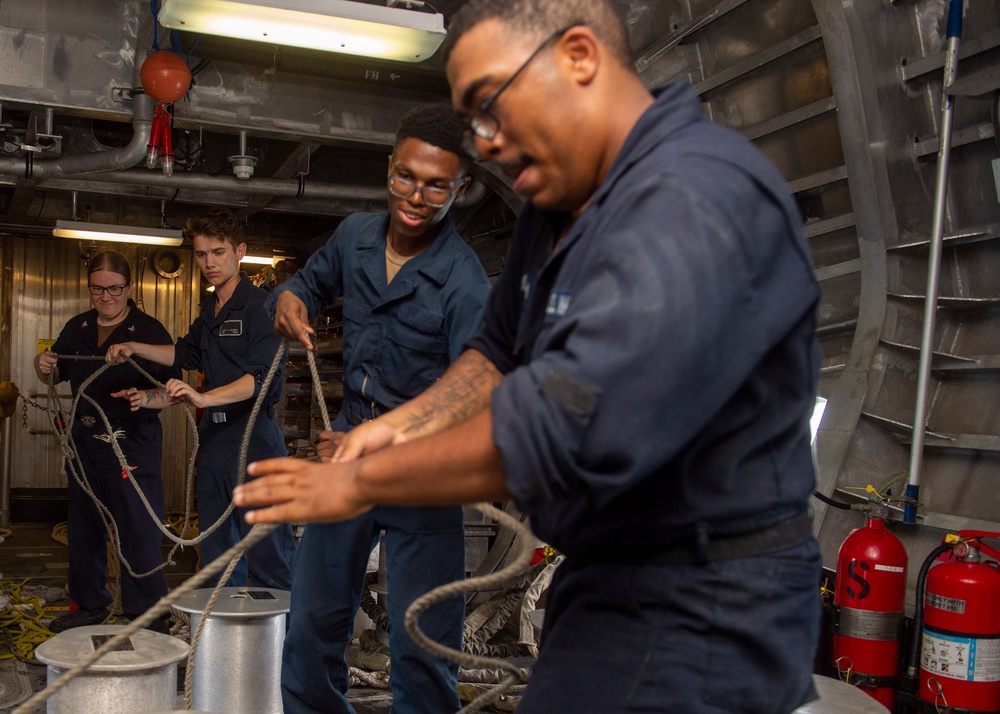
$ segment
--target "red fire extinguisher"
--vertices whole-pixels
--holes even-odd
[[[927,572],[921,638],[918,698],[939,708],[948,707],[975,712],[1000,712],[1000,563],[1000,552],[979,542],[978,538],[1000,538],[1000,534],[981,531],[960,531],[946,557],[950,559],[932,565]]]
[[[901,664],[902,631],[906,585],[907,553],[901,541],[886,529],[884,518],[869,516],[865,526],[852,532],[840,547],[836,577],[835,605],[837,609],[837,626],[833,639],[833,662],[845,681],[857,686],[894,712]]]

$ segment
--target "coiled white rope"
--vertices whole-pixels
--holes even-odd
[[[511,663],[503,660],[476,655],[449,648],[429,638],[420,628],[418,620],[421,613],[436,603],[465,592],[500,589],[504,583],[524,572],[529,566],[534,550],[530,531],[517,519],[488,503],[477,503],[472,506],[482,513],[497,520],[517,533],[514,543],[516,550],[507,565],[494,573],[451,583],[438,587],[414,601],[406,611],[405,624],[407,631],[417,644],[434,655],[457,663],[461,666],[500,669],[508,673],[506,679],[488,692],[478,697],[459,711],[463,714],[477,711],[497,701],[515,685],[525,681],[527,672]]]

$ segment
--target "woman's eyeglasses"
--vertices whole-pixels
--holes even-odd
[[[125,288],[128,287],[128,284],[115,286],[102,286],[90,284],[88,287],[91,295],[95,296],[99,296],[106,292],[111,296],[116,297],[121,296]]]

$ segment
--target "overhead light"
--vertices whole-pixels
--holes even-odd
[[[271,266],[273,263],[273,257],[267,256],[257,256],[247,255],[239,262],[243,264],[254,264]]]
[[[339,0],[163,0],[157,19],[165,28],[334,52],[408,62],[422,61],[433,55],[445,37],[444,16],[439,14]]]
[[[57,220],[52,236],[84,240],[118,242],[135,243],[155,245],[178,246],[183,242],[183,233],[179,230],[150,228],[90,223],[79,221],[69,221]]]

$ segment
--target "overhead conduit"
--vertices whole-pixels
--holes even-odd
[[[137,186],[210,191],[225,191],[253,195],[267,195],[305,199],[387,201],[387,192],[383,186],[336,184],[307,181],[303,178],[280,179],[256,177],[249,179],[240,179],[233,176],[213,176],[202,174],[180,173],[169,176],[156,172],[141,169],[129,170],[145,162],[156,102],[144,94],[138,92],[133,99],[133,137],[127,146],[93,153],[63,156],[59,158],[32,161],[26,157],[0,157],[0,175],[23,176],[37,180],[40,188],[48,185],[45,180],[85,174],[88,181]],[[474,181],[464,195],[456,199],[456,206],[475,205],[486,198],[489,189],[479,181]],[[59,190],[58,181],[53,181],[50,187]]]
[[[133,137],[127,146],[93,153],[63,156],[56,159],[31,160],[30,151],[26,157],[0,157],[0,173],[22,175],[26,178],[43,178],[86,173],[119,170],[137,165],[145,159],[146,150],[150,135],[155,106],[155,101],[143,94],[136,94],[133,98]]]
[[[86,177],[89,181],[166,188],[201,190],[215,190],[249,194],[265,194],[284,197],[296,197],[304,199],[353,199],[385,202],[387,191],[383,186],[362,186],[308,182],[295,179],[279,179],[256,177],[249,179],[239,179],[234,176],[214,176],[202,174],[182,173],[167,176],[158,171],[138,170],[128,171],[112,171]]]

